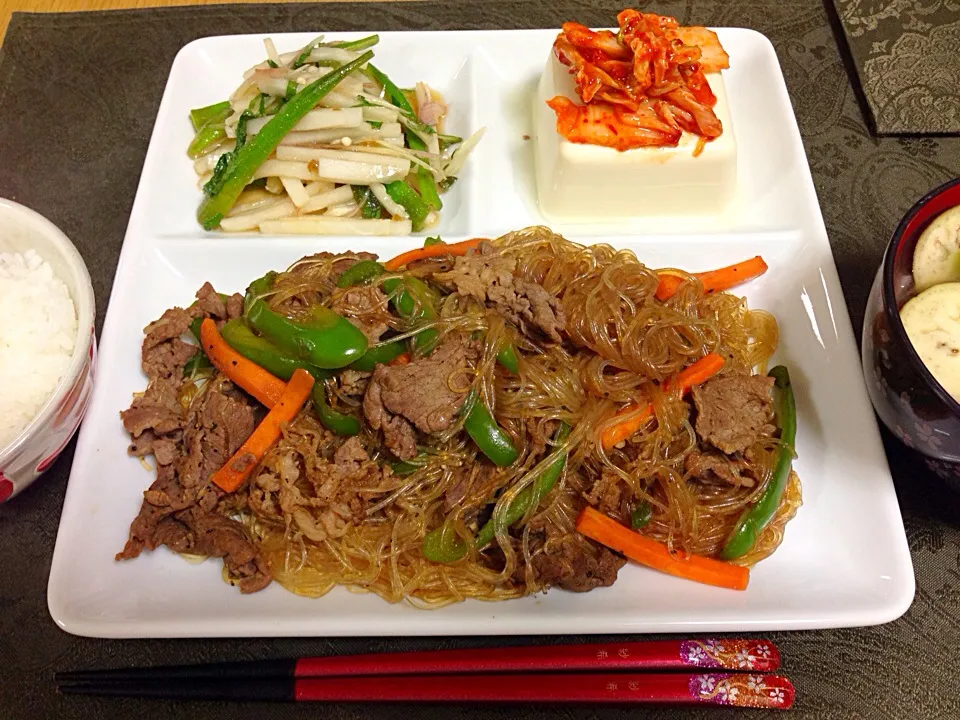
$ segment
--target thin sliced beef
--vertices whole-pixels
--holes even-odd
[[[760,437],[773,432],[773,408],[771,390],[774,382],[773,378],[761,375],[729,375],[714,378],[704,384],[693,388],[693,399],[697,410],[696,431],[701,439],[726,454],[731,454],[744,451]]]
[[[410,423],[422,432],[431,433],[442,431],[451,425],[467,394],[465,389],[469,381],[469,367],[476,359],[476,349],[471,345],[465,344],[459,336],[452,336],[442,343],[431,355],[401,366],[378,365],[369,382],[363,404],[365,416],[373,429],[383,428],[387,447],[401,459],[408,459],[416,455],[416,438]]]
[[[347,396],[361,396],[365,393],[371,374],[370,372],[347,369],[340,372],[340,393]]]
[[[142,346],[142,356],[146,356],[148,351],[160,344],[182,336],[188,332],[190,325],[194,318],[189,311],[179,308],[172,308],[165,311],[160,318],[147,326],[144,330],[145,336]]]
[[[224,319],[227,315],[227,310],[225,302],[214,289],[210,283],[206,282],[196,294],[197,301],[196,306],[202,310],[207,317],[211,317],[215,319]]]
[[[180,433],[176,433],[166,436],[158,436],[151,430],[146,430],[138,437],[134,437],[128,449],[130,455],[142,457],[152,454],[159,465],[168,465],[174,462],[179,456],[179,449]]]
[[[562,342],[561,333],[565,326],[565,318],[559,300],[536,283],[515,276],[516,263],[514,259],[502,256],[492,244],[483,241],[476,250],[456,259],[452,271],[434,274],[434,280],[462,295],[472,297],[483,303],[487,303],[519,327],[525,333],[532,336],[539,334],[556,343]]]
[[[269,520],[282,523],[287,515],[292,517],[302,535],[316,542],[344,536],[351,526],[363,520],[368,502],[383,493],[392,475],[389,466],[382,466],[371,459],[358,437],[352,437],[339,446],[331,461],[312,454],[305,456],[293,453],[270,459],[257,476],[250,497],[255,512]]]
[[[222,558],[231,581],[239,586],[242,592],[254,592],[269,584],[272,577],[242,525],[218,512],[222,492],[208,481],[210,477],[242,443],[254,429],[254,406],[228,383],[208,386],[201,400],[179,418],[178,431],[183,426],[182,437],[178,444],[172,437],[159,438],[151,429],[140,436],[154,451],[158,462],[157,477],[145,493],[140,512],[131,524],[129,538],[117,559],[133,559],[145,548],[151,551],[164,544],[176,551]],[[147,446],[135,439],[133,447],[141,451]],[[172,453],[180,457],[167,463]]]
[[[376,285],[368,285],[349,289],[333,301],[331,308],[361,330],[371,344],[379,342],[380,338],[390,327],[381,319],[387,307],[388,298]]]
[[[578,540],[571,536],[549,551],[545,551],[534,556],[532,562],[537,581],[544,587],[558,586],[569,591],[586,592],[599,587],[607,587],[613,584],[617,578],[619,570],[627,562],[624,558],[604,547]]]
[[[721,481],[737,487],[754,487],[755,479],[742,473],[748,464],[736,456],[732,457],[715,451],[702,452],[694,449],[686,458],[684,462],[684,469],[691,477],[702,481],[711,482]]]

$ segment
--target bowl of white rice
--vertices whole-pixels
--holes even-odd
[[[36,212],[9,200],[0,199],[0,503],[7,501],[31,483],[51,465],[76,432],[88,404],[93,382],[95,354],[94,318],[96,304],[89,274],[77,249],[57,227]]]

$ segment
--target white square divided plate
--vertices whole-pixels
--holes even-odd
[[[860,371],[857,349],[799,134],[774,49],[760,33],[741,29],[718,30],[732,66],[725,76],[739,150],[739,195],[724,217],[659,219],[611,229],[555,226],[556,230],[585,242],[602,241],[633,249],[648,266],[706,270],[762,253],[770,272],[743,288],[751,306],[770,310],[779,320],[782,341],[775,360],[789,364],[800,408],[797,470],[804,486],[804,503],[776,554],[754,568],[748,591],[734,592],[686,582],[630,564],[613,587],[580,594],[558,591],[501,603],[469,601],[430,612],[338,588],[321,599],[302,599],[275,585],[248,597],[221,581],[220,561],[191,564],[163,549],[128,562],[114,562],[153,476],[126,454],[128,440],[117,415],[145,385],[138,363],[142,328],[170,306],[187,304],[205,279],[221,290],[243,289],[250,279],[318,250],[370,250],[388,257],[421,241],[401,238],[226,237],[203,233],[193,219],[200,195],[185,149],[191,137],[187,110],[222,99],[238,85],[242,71],[264,58],[261,36],[206,37],[185,47],[175,60],[159,112],[120,259],[102,336],[98,380],[80,435],[62,515],[48,588],[49,611],[63,630],[100,637],[530,634],[750,631],[872,625],[889,621],[904,613],[914,597],[914,576],[896,496]],[[543,222],[535,204],[530,117],[533,92],[557,31],[382,33],[376,63],[404,86],[421,79],[442,91],[453,109],[448,127],[462,135],[484,125],[488,132],[446,201],[440,232],[449,242],[465,236],[491,235]],[[302,47],[312,34],[273,36],[280,51]]]

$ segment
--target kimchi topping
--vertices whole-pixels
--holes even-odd
[[[627,9],[618,14],[619,34],[607,30],[595,31],[577,23],[564,23],[553,47],[558,60],[571,70],[582,106],[563,96],[556,96],[547,102],[557,115],[557,132],[570,142],[600,145],[622,151],[639,147],[676,146],[684,131],[700,136],[698,147],[722,134],[723,128],[713,108],[717,101],[704,74],[729,68],[729,59],[715,33],[703,27],[681,27],[675,18]]]

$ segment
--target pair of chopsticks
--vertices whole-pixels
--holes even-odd
[[[786,677],[770,674],[779,668],[781,654],[769,640],[725,639],[707,640],[677,640],[390,653],[194,665],[59,672],[55,677],[60,693],[126,696],[185,700],[272,701],[453,702],[485,702],[706,704],[788,710],[794,702],[794,688]]]

